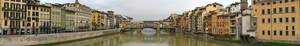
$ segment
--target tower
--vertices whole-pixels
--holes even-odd
[[[241,5],[240,3],[241,7],[241,10],[247,9],[248,7],[248,0],[240,0]]]

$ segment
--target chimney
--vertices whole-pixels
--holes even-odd
[[[248,0],[240,0],[241,10],[247,9],[248,7]]]

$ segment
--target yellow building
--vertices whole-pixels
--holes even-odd
[[[65,20],[66,27],[65,30],[69,32],[74,32],[76,30],[75,23],[75,11],[64,9],[65,11],[65,13],[64,13],[66,17]]]
[[[50,13],[51,17],[51,28],[53,33],[58,33],[61,29],[61,17],[62,5],[57,3],[55,4],[46,3],[46,5],[51,5],[51,13],[50,11],[51,15]]]
[[[230,8],[228,7],[226,7],[223,15],[224,15],[224,24],[225,34],[228,35],[232,32],[231,29],[230,25],[231,27],[231,17],[230,19],[231,16],[229,14],[230,10],[229,12]]]
[[[64,32],[66,29],[66,10],[63,8],[61,8],[61,18],[60,22],[61,20],[60,27],[61,31],[59,32]]]
[[[300,22],[296,20],[299,20],[299,12],[300,0],[251,0],[252,2],[252,16],[258,17],[257,18],[257,29],[256,31],[257,37],[259,40],[263,40],[280,41],[284,41],[295,42],[299,40],[300,31],[299,33],[300,27],[299,29]]]
[[[26,17],[26,1],[24,0],[2,0],[0,1],[1,11],[0,9],[1,14],[0,17],[1,15],[0,22],[0,33],[3,34],[16,34],[18,33],[19,35],[22,30],[24,34],[25,33],[24,31],[26,30],[25,25],[26,19],[25,21]]]
[[[37,26],[41,29],[39,29],[40,33],[50,33],[51,30],[50,25],[51,21],[50,20],[50,11],[51,7],[44,4],[43,4],[38,7],[39,11],[39,26]]]
[[[92,10],[90,7],[89,7],[78,2],[80,1],[76,0],[75,1],[75,3],[66,3],[62,6],[68,10],[76,11],[75,14],[76,15],[75,18],[75,23],[76,31],[87,31],[91,30],[92,23],[91,22],[91,18],[90,20],[92,13],[91,14]]]
[[[100,21],[100,27],[99,28],[103,29],[105,27],[106,21],[105,23],[106,19],[105,16],[108,14],[106,13],[102,11],[101,11],[98,17],[98,19],[99,19],[101,20],[97,22],[99,23]]]
[[[197,29],[201,29],[198,31],[202,32],[206,32],[207,34],[206,29],[208,27],[202,26],[207,24],[203,24],[206,22],[204,21],[205,19],[204,20],[205,16],[209,15],[209,12],[212,11],[219,9],[222,9],[223,7],[223,5],[218,3],[210,3],[212,4],[208,4],[206,7],[205,5],[205,9],[203,10],[206,10],[202,12],[200,16],[198,16],[198,25],[196,26],[200,27]],[[212,31],[216,30],[217,29],[212,29]],[[213,21],[213,23],[214,23],[214,22]],[[208,29],[208,31],[209,31],[209,30]]]
[[[27,3],[27,16],[25,17],[27,17],[26,21],[27,19],[26,23],[27,22],[26,26],[27,25],[26,27],[28,32],[31,33],[36,34],[34,33],[39,33],[40,32],[39,29],[38,24],[39,26],[39,9],[38,8],[40,3],[39,2],[41,1],[38,0],[34,0],[36,1],[28,2]]]
[[[101,19],[100,20],[101,17],[100,16],[101,12],[97,10],[93,10],[92,13],[93,13],[91,17],[92,23],[92,29],[95,30],[102,28],[101,27],[101,21],[100,23]]]

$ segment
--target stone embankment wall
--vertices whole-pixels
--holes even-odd
[[[111,29],[113,30],[107,30],[97,31],[81,32],[64,33],[48,34],[38,34],[37,36],[35,35],[0,35],[0,46],[19,46],[30,45],[41,44],[55,42],[64,41],[77,39],[82,38],[90,37],[94,36],[101,35],[104,33],[102,32],[114,31],[112,32],[117,32],[117,30],[115,29]]]

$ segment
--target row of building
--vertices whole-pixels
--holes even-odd
[[[87,6],[82,4],[77,0],[73,3],[67,3],[61,4],[57,3],[53,4],[49,3],[40,3],[40,0],[1,0],[0,3],[1,8],[0,11],[0,34],[38,34],[52,33],[67,32],[72,32],[89,31],[102,29],[115,28],[118,26],[118,21],[121,21],[126,20],[131,22],[132,18],[127,16],[121,15],[115,15],[113,11],[109,11],[105,12],[93,9]]]
[[[242,40],[244,39],[240,36],[246,36],[246,37],[255,39],[261,41],[268,41],[299,42],[300,40],[300,33],[298,28],[300,24],[297,20],[299,20],[299,16],[300,14],[298,13],[300,4],[300,0],[251,0],[252,3],[248,3],[248,0],[240,0],[240,2],[236,2],[229,5],[229,6],[225,7],[221,4],[217,3],[212,3],[205,6],[200,7],[196,7],[195,9],[179,14],[174,13],[169,16],[166,20],[172,22],[173,26],[177,28],[177,30],[183,32],[202,33],[206,33],[211,35],[212,36],[224,36],[228,38],[232,38],[234,40]],[[252,4],[249,7],[248,4]]]

